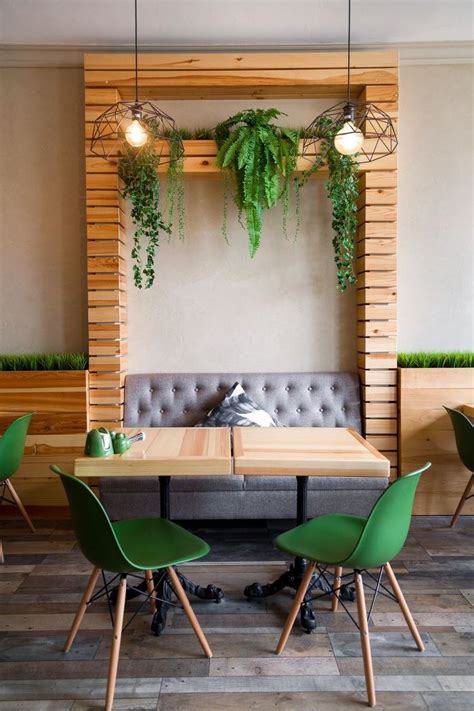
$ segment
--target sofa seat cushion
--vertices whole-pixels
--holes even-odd
[[[230,476],[177,476],[171,477],[170,487],[170,491],[183,492],[203,491],[210,492],[243,491],[244,487],[244,476]],[[100,490],[101,494],[108,493],[138,494],[159,492],[159,481],[158,477],[113,477],[100,479]]]
[[[382,491],[386,488],[388,481],[386,477],[349,477],[339,476],[332,477],[309,476],[308,489],[318,491],[345,491],[378,490]],[[246,476],[244,486],[245,491],[296,491],[296,477],[286,476]]]

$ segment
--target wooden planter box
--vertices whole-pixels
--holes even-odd
[[[88,428],[88,371],[70,371],[0,371],[0,434],[16,418],[29,412],[35,412],[29,430],[29,434],[59,434],[84,433]]]
[[[464,368],[438,368],[422,369],[398,368],[399,464],[399,471],[403,474],[415,469],[427,461],[432,461],[432,467],[423,477],[420,483],[415,503],[414,513],[422,515],[452,515],[470,475],[459,460],[450,419],[443,407],[458,408],[474,401],[474,369]],[[474,514],[474,499],[467,502],[463,514]]]

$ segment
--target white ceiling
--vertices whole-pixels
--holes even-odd
[[[347,0],[139,0],[139,41],[142,47],[198,48],[235,47],[253,47],[342,45],[346,38]],[[133,0],[0,0],[0,43],[5,46],[98,48],[129,47],[133,41]],[[473,0],[353,0],[352,38],[355,45],[368,46],[381,44],[456,43],[473,42]]]

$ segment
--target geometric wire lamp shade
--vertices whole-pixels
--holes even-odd
[[[119,155],[128,153],[131,147],[126,135],[133,121],[138,121],[148,134],[148,138],[144,144],[133,148],[138,154],[145,146],[149,146],[151,142],[155,142],[155,151],[160,159],[160,164],[165,164],[171,162],[170,151],[170,143],[173,142],[174,149],[172,160],[179,160],[184,154],[184,148],[181,138],[176,133],[176,124],[174,120],[149,101],[120,101],[110,107],[95,120],[91,142],[90,149],[93,154],[115,163]]]
[[[390,117],[387,113],[370,103],[349,100],[344,100],[317,116],[305,131],[305,137],[303,141],[302,156],[308,160],[314,161],[317,144],[320,140],[334,141],[335,134],[350,142],[353,138],[356,142],[360,136],[362,143],[355,155],[358,163],[372,162],[393,153],[398,144],[398,140]]]

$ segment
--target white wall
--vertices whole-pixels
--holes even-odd
[[[130,370],[265,370],[351,368],[355,361],[354,293],[337,293],[331,243],[330,206],[319,180],[310,181],[303,197],[303,228],[297,244],[282,241],[279,215],[267,215],[261,250],[252,262],[247,254],[246,235],[229,216],[230,248],[220,236],[222,197],[220,178],[187,178],[187,242],[166,244],[160,249],[157,285],[149,292],[139,292],[130,285]],[[83,154],[82,72],[78,69],[12,69],[1,69],[0,258],[0,351],[51,350],[76,350],[87,347]],[[399,157],[399,349],[473,349],[472,132],[472,65],[402,66],[401,71],[401,123]],[[211,125],[241,106],[242,102],[166,102],[182,125]],[[317,102],[277,102],[289,114],[288,123],[305,123],[322,105]]]
[[[402,66],[401,73],[399,172],[399,242],[398,255],[399,323],[398,350],[474,350],[474,278],[473,189],[474,162],[473,139],[473,65],[433,65],[429,66]]]

